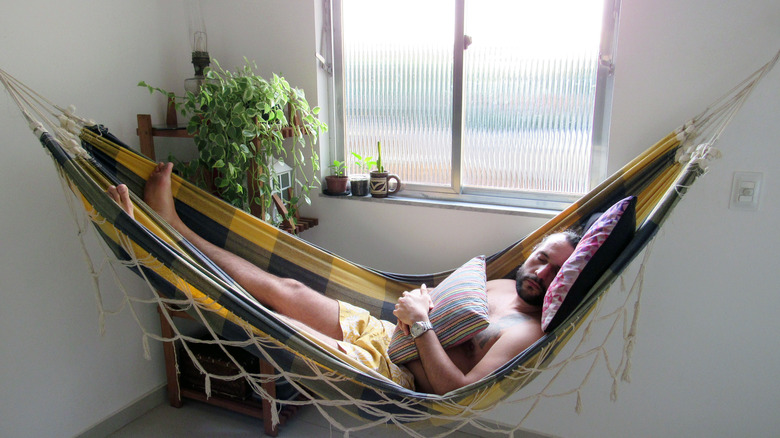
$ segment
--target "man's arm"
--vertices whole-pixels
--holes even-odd
[[[434,331],[430,330],[415,339],[415,344],[420,356],[421,367],[428,381],[429,388],[420,388],[440,395],[477,381],[494,371],[514,357],[537,340],[539,336],[539,329],[529,330],[505,330],[490,348],[485,355],[472,369],[465,372],[458,368],[441,345]],[[394,313],[401,323],[409,325],[421,321],[429,322],[428,316],[430,299],[424,286],[419,290],[405,293],[399,300]],[[409,364],[411,368],[417,368],[416,364]]]
[[[420,357],[420,361],[430,386],[429,391],[441,395],[480,380],[506,363],[533,343],[537,339],[523,333],[505,332],[488,351],[482,359],[469,371],[465,373],[454,364],[447,353],[443,348],[433,330],[430,330],[414,340]]]

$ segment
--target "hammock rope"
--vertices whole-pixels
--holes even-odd
[[[75,108],[61,109],[0,69],[0,80],[55,163],[97,297],[100,333],[105,331],[105,318],[129,310],[141,330],[145,358],[150,358],[150,341],[175,342],[182,347],[174,354],[188,358],[203,375],[206,394],[214,392],[214,382],[245,381],[258,396],[274,404],[312,405],[343,435],[390,423],[411,436],[444,436],[468,426],[488,432],[514,434],[545,398],[576,396],[575,412],[583,410],[582,390],[599,368],[604,368],[612,381],[610,398],[617,399],[619,382],[630,382],[631,358],[636,339],[645,268],[656,233],[691,185],[720,154],[713,146],[753,89],[778,60],[779,54],[712,106],[677,129],[526,238],[487,258],[489,278],[504,278],[524,261],[540,238],[554,231],[580,225],[594,212],[601,211],[627,194],[638,195],[636,237],[596,284],[568,320],[516,358],[478,382],[440,396],[419,393],[402,388],[294,327],[261,305],[160,218],[139,196],[154,164],[90,121],[75,115]],[[301,275],[313,288],[334,298],[353,302],[385,320],[399,293],[425,283],[434,286],[452,271],[421,275],[406,275],[382,272],[346,260],[274,228],[207,195],[175,176],[172,187],[180,215],[196,232],[280,277]],[[217,345],[237,370],[229,375],[214,374],[199,362],[193,347],[198,344]],[[129,186],[137,217],[134,221],[104,193],[107,186],[121,182]],[[516,426],[493,425],[483,416],[500,402],[521,410]],[[144,328],[139,308],[156,307],[174,331],[172,336],[160,336],[155,328]],[[274,366],[273,374],[246,369],[230,346],[246,350]],[[262,383],[287,381],[302,397],[279,401],[263,388]],[[117,270],[128,267],[145,281],[150,292],[140,294],[122,285]],[[179,327],[177,312],[185,312],[201,324],[207,333],[195,335]],[[573,365],[586,368],[577,382],[566,388],[556,388],[562,374],[571,375]],[[119,286],[119,299],[105,298],[100,283],[106,276]],[[630,287],[626,288],[626,267],[644,252]],[[99,241],[100,255],[89,254],[87,239]],[[610,353],[611,341],[618,338],[622,346],[614,358]],[[279,411],[273,408],[272,424],[279,423]],[[442,432],[435,427],[445,424],[450,428]],[[605,304],[608,295],[618,303]]]

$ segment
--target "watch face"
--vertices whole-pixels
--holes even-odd
[[[423,322],[415,322],[411,327],[411,334],[413,338],[419,337],[420,336],[431,328],[430,324],[426,324]]]

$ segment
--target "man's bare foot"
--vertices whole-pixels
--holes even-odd
[[[176,212],[171,189],[171,175],[173,163],[164,163],[160,162],[155,168],[147,180],[144,191],[144,201],[165,220],[175,228],[179,228],[183,223]]]
[[[118,186],[108,186],[107,192],[112,199],[116,202],[132,217],[134,217],[134,209],[131,199],[130,201],[129,191],[125,184],[121,184]]]

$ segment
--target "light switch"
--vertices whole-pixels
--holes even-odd
[[[761,184],[763,176],[761,172],[734,172],[730,201],[730,209],[738,210],[755,211],[758,209]]]

